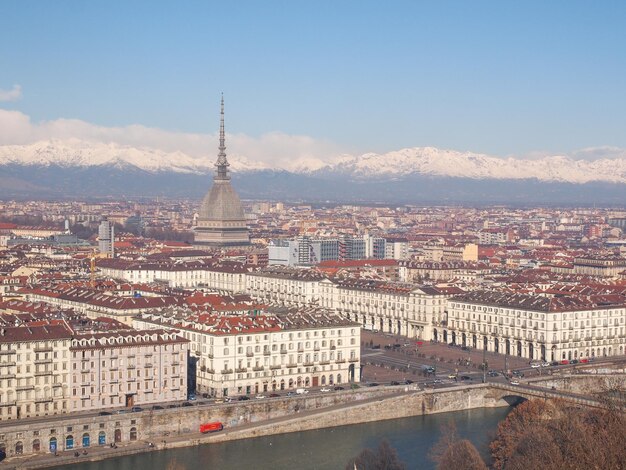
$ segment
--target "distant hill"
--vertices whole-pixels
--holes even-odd
[[[556,156],[533,160],[503,158],[431,148],[411,148],[385,154],[367,154],[356,157],[343,157],[335,163],[316,169],[301,168],[296,171],[272,170],[242,159],[232,158],[233,182],[243,198],[287,200],[403,203],[435,202],[444,203],[595,204],[625,205],[626,199],[626,158],[617,158],[588,161]],[[179,152],[168,153],[152,149],[140,149],[109,144],[97,144],[74,141],[64,142],[48,141],[29,145],[0,147],[0,197],[138,197],[142,196],[201,197],[212,183],[213,158],[193,158]]]

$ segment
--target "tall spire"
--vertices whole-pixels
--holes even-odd
[[[224,98],[222,92],[221,103],[220,130],[219,145],[219,149],[218,158],[216,163],[217,171],[214,180],[227,180],[231,178],[228,174],[228,168],[230,165],[227,160],[226,155],[225,137],[224,122]]]

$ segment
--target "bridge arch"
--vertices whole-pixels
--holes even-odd
[[[503,400],[510,406],[516,406],[528,400],[527,399],[527,398],[517,395],[509,394],[502,397],[501,396],[501,400]]]

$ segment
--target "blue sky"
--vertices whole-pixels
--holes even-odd
[[[552,1],[226,1],[219,2],[99,1],[3,1],[0,8],[0,107],[30,118],[31,125],[68,118],[107,128],[139,125],[175,133],[215,133],[220,91],[227,97],[227,131],[257,139],[269,133],[302,136],[324,143],[324,151],[382,152],[415,146],[433,146],[500,155],[525,155],[533,152],[570,153],[580,148],[608,146],[626,148],[626,2]]]

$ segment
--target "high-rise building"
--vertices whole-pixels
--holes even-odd
[[[100,222],[98,233],[98,245],[100,253],[106,255],[110,257],[114,257],[114,226],[109,220],[105,219]]]
[[[228,168],[230,165],[227,160],[226,155],[224,124],[224,100],[222,95],[219,146],[219,151],[216,165],[216,172],[213,179],[213,185],[202,201],[194,232],[194,244],[203,247],[222,247],[245,246],[250,245],[249,235],[243,210],[239,197],[232,186]]]

